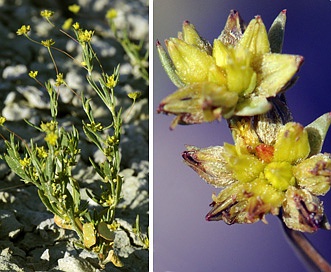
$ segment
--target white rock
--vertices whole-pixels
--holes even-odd
[[[49,95],[44,92],[33,86],[17,86],[17,91],[23,95],[26,99],[31,107],[36,108],[42,109],[46,109],[50,108],[48,96]]]
[[[6,120],[11,121],[16,121],[24,119],[29,119],[30,117],[35,115],[35,110],[28,107],[24,105],[20,105],[16,103],[6,105],[2,112],[2,116],[6,118]]]
[[[50,259],[49,249],[46,249],[42,254],[40,257],[41,260],[49,261]]]
[[[27,68],[25,65],[21,64],[14,66],[9,66],[4,69],[2,75],[3,79],[14,80],[18,79],[27,74]]]
[[[13,92],[11,92],[7,95],[5,100],[4,103],[6,105],[12,104],[14,102],[17,95],[17,93],[12,91]]]
[[[58,266],[61,271],[66,272],[94,272],[95,270],[95,268],[87,261],[82,259],[69,256],[58,260]]]

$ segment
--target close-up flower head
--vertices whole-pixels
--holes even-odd
[[[223,1],[211,0],[207,6],[205,2],[185,0],[168,8],[158,0],[159,7],[154,19],[159,23],[154,26],[156,65],[154,90],[156,115],[154,121],[154,160],[158,166],[154,190],[155,240],[155,269],[162,271],[331,271],[331,253],[329,243],[331,236],[330,214],[331,160],[329,128],[331,124],[331,116],[328,74],[330,58],[327,54],[331,38],[326,26],[331,20],[326,18],[331,11],[331,5],[310,0],[304,6],[294,1],[235,1]],[[172,115],[173,119],[168,130],[169,119],[163,115]],[[173,35],[181,22],[183,27],[177,34]],[[176,130],[176,125],[191,125]],[[248,21],[241,19],[244,15],[248,17]]]
[[[298,55],[281,54],[286,17],[286,10],[283,10],[274,21],[268,33],[260,16],[255,16],[246,27],[243,23],[237,11],[231,11],[223,31],[219,37],[213,41],[213,46],[200,36],[193,25],[186,20],[183,24],[183,30],[179,33],[178,38],[169,38],[165,43],[168,53],[157,40],[157,47],[161,62],[170,79],[180,89],[162,100],[158,108],[158,113],[172,114],[176,115],[171,125],[172,130],[177,124],[194,124],[238,116],[252,116],[265,113],[270,110],[272,106],[268,99],[284,91],[291,85],[295,75],[303,62],[303,57]]]
[[[331,155],[327,153],[320,153],[325,136],[331,121],[331,114],[327,113],[305,127],[298,123],[289,122],[284,125],[271,123],[258,129],[253,128],[252,118],[242,118],[234,122],[231,128],[236,145],[226,143],[222,146],[203,148],[188,146],[182,155],[186,164],[194,170],[207,182],[216,187],[225,187],[217,196],[213,194],[212,210],[205,216],[208,221],[222,220],[228,224],[239,223],[253,223],[260,220],[266,222],[265,215],[269,213],[275,215],[282,214],[283,220],[288,228],[304,232],[314,232],[320,228],[331,229],[325,215],[322,202],[317,196],[324,195],[329,191],[331,182]],[[269,135],[269,140],[264,142],[259,135],[263,133]]]

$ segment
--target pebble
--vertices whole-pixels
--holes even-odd
[[[2,75],[3,79],[10,80],[16,80],[21,78],[27,74],[27,68],[26,66],[22,64],[20,64],[13,66],[9,66],[4,69]]]
[[[69,256],[65,256],[65,257],[58,260],[58,267],[60,271],[67,272],[95,272],[96,270],[89,262],[85,260],[78,257]]]
[[[33,116],[36,115],[36,111],[23,103],[12,103],[14,104],[9,104],[5,106],[2,111],[2,116],[6,118],[7,121],[17,121],[25,119],[29,119]]]
[[[48,95],[46,92],[39,89],[33,86],[17,86],[16,89],[18,92],[22,94],[27,101],[30,107],[41,109],[49,109],[50,107]]]
[[[23,230],[24,226],[18,221],[17,220],[14,213],[10,211],[4,210],[0,210],[0,220],[1,224],[0,233],[0,238],[4,238],[8,237],[12,239],[18,236],[21,231]]]

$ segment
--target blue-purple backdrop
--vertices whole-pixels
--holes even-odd
[[[164,72],[154,49],[154,83],[153,87],[154,101],[154,184],[154,271],[188,271],[192,272],[225,271],[229,272],[246,271],[302,272],[304,268],[285,239],[278,218],[267,216],[268,226],[260,222],[249,225],[227,225],[223,222],[208,222],[203,218],[209,210],[208,205],[211,201],[211,193],[219,191],[201,180],[191,169],[182,163],[181,155],[185,144],[189,144],[204,147],[212,145],[221,145],[225,142],[233,142],[225,122],[190,126],[178,126],[173,132],[168,129],[173,117],[155,114],[158,103],[166,96],[176,90]],[[200,34],[211,42],[220,34],[230,10],[235,8],[247,22],[256,15],[261,15],[267,29],[281,10],[287,9],[287,20],[283,53],[299,54],[305,57],[305,61],[299,73],[300,78],[295,86],[288,91],[287,98],[295,120],[305,125],[324,113],[331,110],[331,2],[327,0],[284,1],[248,0],[209,0],[205,1],[189,0],[154,0],[154,43],[157,38],[163,43],[163,39],[176,36],[184,20],[188,20],[195,25]],[[316,233],[308,236],[326,258],[331,262],[331,232],[321,230]],[[331,219],[331,192],[323,199],[327,215]],[[331,133],[328,133],[323,151],[331,151]]]

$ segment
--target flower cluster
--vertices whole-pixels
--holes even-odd
[[[257,131],[252,128],[252,118],[244,118],[239,121],[231,128],[234,136],[235,145],[227,144],[220,146],[200,149],[189,145],[182,155],[186,164],[196,171],[203,179],[216,187],[227,187],[217,196],[213,196],[212,210],[207,214],[206,219],[210,221],[222,220],[229,224],[238,223],[253,223],[259,220],[265,221],[265,214],[279,215],[280,206],[283,210],[283,219],[288,228],[308,232],[312,232],[320,228],[330,229],[330,226],[324,214],[322,202],[316,196],[326,194],[330,188],[331,180],[331,155],[318,153],[328,128],[331,122],[331,113],[327,113],[305,128],[298,123],[289,122],[284,125],[280,125],[274,130],[273,123],[263,129],[264,134],[269,133],[269,142],[262,142]],[[316,131],[319,131],[319,141],[315,141]]]
[[[48,48],[55,44],[55,41],[52,39],[49,39],[41,41],[41,44],[46,47]]]
[[[158,109],[158,113],[173,114],[177,116],[171,124],[172,129],[178,124],[193,124],[212,121],[223,117],[228,119],[233,116],[251,116],[264,113],[271,109],[271,105],[267,98],[276,96],[280,92],[284,90],[303,62],[303,57],[295,55],[280,54],[281,44],[277,46],[271,46],[269,41],[267,32],[260,16],[256,16],[248,25],[246,31],[237,11],[231,11],[224,29],[220,36],[214,40],[213,46],[199,35],[194,26],[186,20],[183,25],[183,30],[177,38],[170,38],[165,41],[168,51],[168,55],[159,42],[157,42],[157,47],[162,64],[172,81],[179,89],[161,101]],[[283,29],[286,20],[285,11],[282,11],[276,19],[269,33],[273,33],[273,29],[278,28]]]
[[[31,29],[30,25],[22,25],[21,28],[18,29],[16,33],[18,35],[25,35],[25,36],[29,33]]]
[[[78,29],[78,38],[79,42],[84,43],[90,43],[94,34],[94,31],[93,31]]]
[[[330,225],[324,213],[323,203],[318,197],[327,193],[331,185],[331,154],[321,152],[323,143],[331,121],[331,113],[325,114],[306,127],[293,121],[290,111],[286,104],[284,92],[295,82],[294,76],[303,61],[303,56],[281,54],[286,17],[285,9],[278,16],[267,33],[261,17],[257,16],[245,27],[237,11],[231,11],[224,29],[219,37],[215,39],[212,46],[198,34],[193,25],[186,21],[178,38],[170,38],[166,43],[168,54],[157,41],[157,46],[162,64],[170,79],[179,89],[161,101],[157,112],[177,115],[170,128],[174,128],[178,124],[193,124],[211,121],[222,117],[227,119],[234,141],[234,145],[226,143],[222,146],[203,148],[189,146],[182,154],[185,163],[195,171],[208,183],[216,187],[225,188],[217,195],[213,195],[212,210],[205,216],[208,221],[222,220],[228,224],[239,223],[253,223],[261,220],[266,223],[265,214],[280,215],[288,228],[304,232],[313,232],[320,228],[331,229]]]
[[[52,146],[54,146],[57,144],[58,136],[58,126],[57,122],[53,121],[49,121],[51,122],[43,123],[40,126],[42,130],[43,131],[47,134],[46,135],[44,139],[46,142]]]

